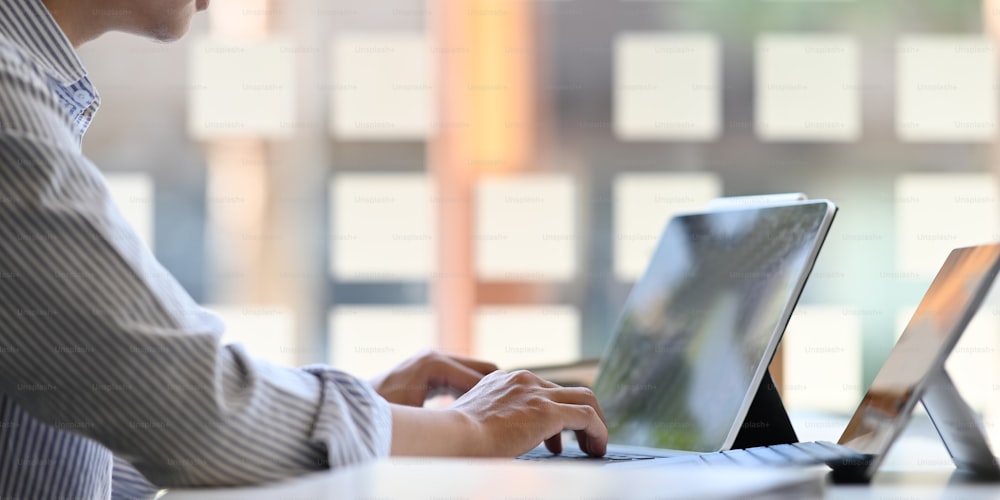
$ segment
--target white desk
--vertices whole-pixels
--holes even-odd
[[[823,489],[823,474],[818,471],[784,469],[716,468],[612,469],[586,464],[516,462],[511,460],[431,459],[393,459],[324,474],[317,474],[283,483],[254,488],[184,491],[170,492],[166,500],[221,500],[235,498],[246,500],[380,499],[387,500],[502,499],[506,500],[545,499],[551,498],[585,500],[754,498],[765,494],[768,498],[793,500],[821,496]]]
[[[880,473],[870,486],[843,486],[839,485],[827,487],[826,498],[841,500],[867,499],[874,500],[927,500],[950,499],[973,500],[1000,499],[1000,483],[984,484],[971,483],[953,475],[954,470],[920,471],[908,471],[889,470]]]
[[[790,499],[812,498],[890,500],[956,499],[969,500],[1000,499],[1000,484],[977,484],[964,481],[948,469],[941,468],[916,471],[889,470],[880,473],[871,485],[829,485],[824,481],[826,474],[823,470],[686,468],[615,470],[588,465],[568,465],[516,464],[506,460],[452,460],[411,459],[384,461],[349,470],[316,474],[284,482],[252,488],[175,491],[167,493],[165,500],[272,500],[365,499],[369,500],[444,499],[631,499],[749,498]],[[778,486],[783,488],[776,492],[770,488]]]
[[[963,478],[955,469],[926,417],[917,416],[887,457],[880,472],[870,485],[831,485],[825,481],[825,468],[819,467],[808,470],[750,469],[678,469],[609,470],[589,465],[557,465],[523,464],[505,460],[476,461],[419,459],[384,461],[357,469],[316,474],[282,483],[252,488],[187,491],[173,491],[166,496],[167,500],[263,499],[298,500],[334,498],[402,499],[417,498],[501,498],[505,499],[550,498],[684,498],[735,497],[749,498],[773,485],[797,483],[803,488],[779,498],[807,498],[821,496],[834,499],[909,500],[936,499],[1000,499],[1000,483],[975,483]],[[802,440],[836,440],[846,423],[844,417],[793,415],[794,424]],[[822,492],[815,488],[825,486]]]

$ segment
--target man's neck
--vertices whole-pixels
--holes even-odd
[[[105,32],[105,30],[90,23],[91,18],[87,16],[85,12],[93,9],[89,0],[41,0],[56,22],[75,48],[87,42],[96,38]]]

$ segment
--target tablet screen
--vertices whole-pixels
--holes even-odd
[[[811,201],[778,206],[722,210],[677,216],[667,225],[647,269],[630,293],[598,372],[594,390],[606,416],[611,443],[705,452],[723,449],[730,434],[735,435],[781,335],[836,210],[828,201]]]

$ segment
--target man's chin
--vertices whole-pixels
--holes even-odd
[[[209,5],[210,1],[211,0],[196,0],[195,4],[196,6],[196,10],[199,11],[203,11],[207,9]]]
[[[189,31],[190,25],[190,19],[186,22],[180,21],[173,23],[161,25],[149,30],[139,31],[133,31],[133,33],[147,37],[160,42],[172,42],[181,38]]]

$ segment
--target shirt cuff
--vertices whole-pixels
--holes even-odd
[[[329,467],[336,468],[368,461],[389,456],[392,432],[392,417],[389,403],[383,398],[366,382],[346,373],[324,366],[317,365],[304,367],[305,371],[318,377],[321,382],[320,406],[315,426],[310,437],[312,441],[327,446]]]

